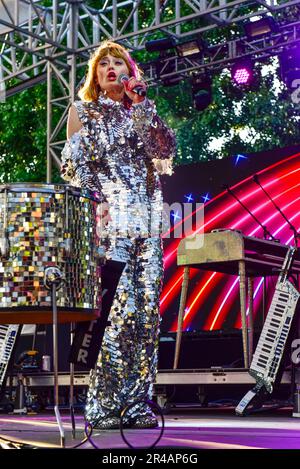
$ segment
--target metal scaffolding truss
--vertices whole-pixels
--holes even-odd
[[[147,41],[163,37],[174,37],[178,43],[200,35],[205,38],[207,46],[198,58],[179,58],[174,51],[164,58],[160,58],[160,71],[157,75],[157,62],[149,57],[149,61],[144,64],[145,75],[151,86],[168,77],[179,76],[184,79],[197,70],[209,69],[214,70],[226,67],[239,57],[250,56],[258,60],[276,53],[299,41],[300,23],[296,21],[300,0],[125,0],[121,1],[113,0],[0,0],[0,98],[6,97],[43,81],[47,81],[47,182],[51,182],[52,162],[60,166],[60,153],[65,140],[64,129],[66,123],[68,107],[75,97],[76,86],[83,75],[85,67],[91,52],[103,39],[117,40],[133,51],[143,50]],[[278,31],[266,37],[250,40],[243,36],[242,22],[259,16],[272,15],[279,24]]]
[[[229,68],[232,64],[238,60],[246,58],[250,58],[254,61],[263,61],[271,56],[280,55],[284,50],[294,47],[300,43],[300,21],[278,28],[278,32],[259,38],[250,40],[245,37],[209,46],[203,49],[202,53],[197,56],[191,58],[178,56],[175,51],[166,57],[162,57],[156,60],[145,63],[143,67],[149,86],[174,80],[174,82],[187,78],[197,73],[206,72],[211,75],[225,68]]]

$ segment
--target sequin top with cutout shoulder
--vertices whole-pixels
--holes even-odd
[[[61,176],[71,185],[84,188],[98,192],[100,199],[108,203],[110,219],[102,233],[102,237],[127,237],[132,238],[157,236],[161,235],[163,203],[159,174],[172,174],[172,162],[176,148],[174,132],[166,126],[162,120],[158,117],[154,103],[146,98],[143,102],[132,106],[128,109],[124,104],[101,95],[96,102],[74,101],[82,127],[79,131],[74,133],[64,146],[62,156]]]

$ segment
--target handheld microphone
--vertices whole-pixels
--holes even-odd
[[[132,91],[142,97],[146,96],[146,90],[142,87],[137,85],[130,91]],[[129,76],[123,73],[121,74],[120,74],[118,78],[118,81],[121,85],[121,83],[128,82],[129,80]]]

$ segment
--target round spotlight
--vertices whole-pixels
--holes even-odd
[[[251,77],[251,73],[247,68],[243,67],[242,68],[238,68],[235,72],[233,77],[237,84],[246,84],[250,81]]]
[[[232,71],[232,78],[236,84],[241,85],[248,85],[252,82],[253,78],[253,66],[251,62],[240,62],[242,63],[237,63],[233,66]]]
[[[193,102],[194,106],[197,110],[202,111],[208,107],[212,101],[212,80],[210,76],[206,74],[197,74],[193,76],[191,81],[192,85],[192,94]]]
[[[212,100],[211,92],[210,92],[207,90],[200,90],[193,94],[193,102],[194,106],[197,110],[201,111],[205,109],[211,104]]]
[[[280,72],[282,81],[284,81],[286,85],[289,89],[295,89],[298,85],[300,77],[300,51],[298,47],[293,49],[287,49],[279,56],[280,60]]]

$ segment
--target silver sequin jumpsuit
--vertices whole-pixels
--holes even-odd
[[[91,371],[91,376],[86,407],[86,417],[92,424],[104,417],[118,416],[125,406],[139,400],[150,399],[156,372],[160,317],[159,312],[159,300],[163,275],[161,234],[163,205],[159,174],[171,174],[175,145],[174,133],[157,116],[154,104],[148,99],[141,103],[128,108],[123,104],[100,95],[97,102],[86,102],[78,101],[74,103],[83,126],[80,131],[73,134],[63,149],[61,173],[63,178],[72,185],[98,191],[108,204],[110,219],[101,233],[102,243],[106,246],[107,258],[124,261],[126,264],[117,289],[109,316],[110,325],[106,327],[101,349],[95,369]],[[140,415],[146,412],[136,407],[132,409],[131,416]]]

